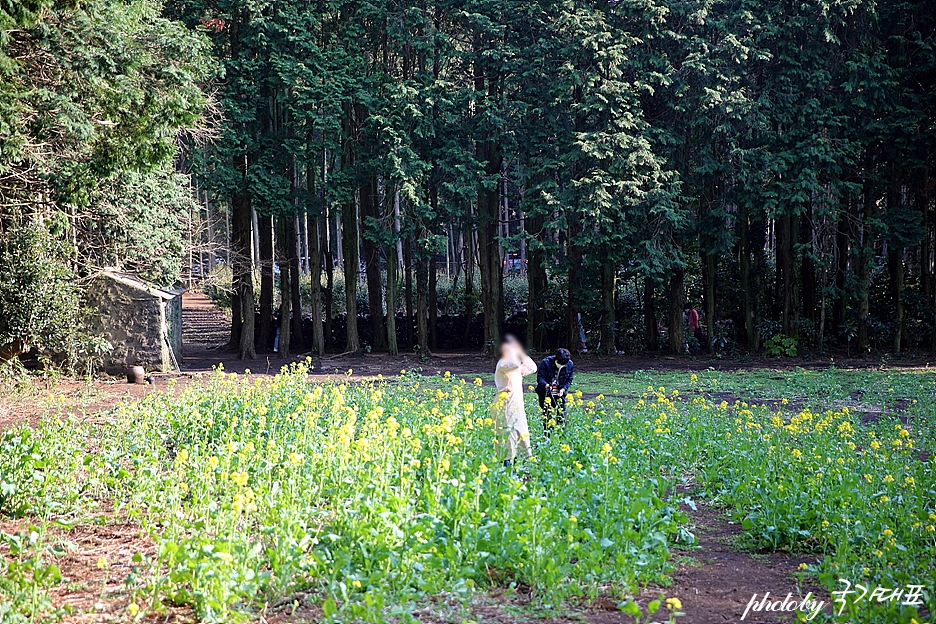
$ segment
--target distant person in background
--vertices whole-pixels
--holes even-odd
[[[581,317],[581,313],[577,313],[577,317],[579,340],[579,352],[584,354],[587,353],[586,334],[583,326]]]
[[[523,399],[523,377],[533,373],[537,370],[536,364],[525,352],[521,344],[512,335],[505,335],[500,348],[500,359],[497,364],[494,377],[498,395],[491,407],[492,418],[497,426],[497,444],[500,450],[505,467],[511,466],[519,452],[526,457],[531,457],[530,434]]]
[[[690,333],[694,336],[698,343],[693,352],[697,352],[704,344],[705,338],[701,328],[699,312],[687,302],[684,307],[687,313],[687,321]]]
[[[566,396],[574,378],[574,367],[569,350],[564,348],[559,348],[555,355],[546,356],[540,363],[537,369],[537,385],[536,389],[543,418],[543,424],[545,433],[548,437],[552,428],[560,427],[564,424]]]

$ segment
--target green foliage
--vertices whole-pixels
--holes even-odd
[[[68,353],[77,322],[78,306],[78,290],[74,274],[68,269],[68,255],[73,251],[50,234],[45,224],[37,223],[12,230],[0,236],[0,347],[18,341],[25,350],[31,347]]]
[[[186,229],[199,209],[191,191],[188,177],[163,168],[146,174],[129,171],[116,177],[104,180],[92,196],[92,202],[83,221],[82,263],[89,266],[112,267],[135,274],[153,283],[166,286],[174,284],[178,279],[183,259]]]
[[[772,336],[764,342],[764,351],[768,356],[777,357],[781,356],[790,357],[795,357],[797,354],[798,340],[794,337],[790,337],[779,333]]]
[[[26,531],[10,534],[0,532],[0,546],[9,554],[9,558],[0,558],[0,620],[6,624],[56,623],[68,610],[55,608],[48,593],[49,588],[61,582],[62,576],[59,566],[49,562],[55,552],[42,541],[42,534],[39,528],[32,526]]]

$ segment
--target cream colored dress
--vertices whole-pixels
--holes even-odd
[[[517,456],[519,448],[528,457],[532,455],[530,444],[530,434],[525,411],[523,395],[523,376],[535,373],[537,369],[535,362],[518,348],[511,353],[498,361],[494,377],[498,396],[490,409],[497,428],[497,443],[502,459],[513,460]]]

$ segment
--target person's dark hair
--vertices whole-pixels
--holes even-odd
[[[688,301],[684,303],[683,309],[685,310],[689,310],[691,309],[691,305]]]
[[[568,349],[563,348],[559,348],[556,353],[556,362],[559,364],[565,364],[569,362],[571,358],[571,355]]]
[[[501,344],[515,344],[519,345],[520,343],[516,337],[511,334],[506,334],[502,337]]]

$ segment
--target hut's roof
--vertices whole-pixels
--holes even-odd
[[[168,289],[148,284],[138,277],[134,275],[110,269],[100,271],[98,276],[115,281],[123,285],[148,294],[152,296],[161,298],[165,300],[170,300],[182,294],[185,290],[175,289]]]

